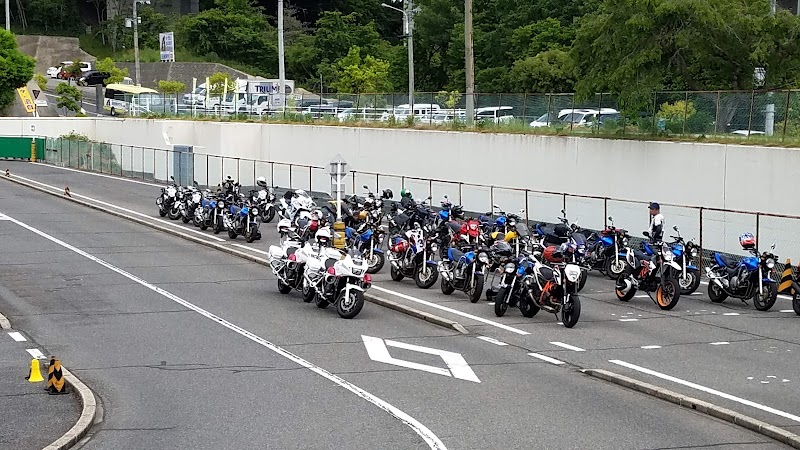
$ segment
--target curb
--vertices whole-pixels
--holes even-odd
[[[99,206],[89,202],[71,197],[66,197],[62,194],[49,189],[15,179],[12,173],[10,177],[1,177],[3,179],[68,201],[148,227],[187,240],[212,248],[263,266],[270,267],[269,262],[265,259],[234,249],[230,247],[205,240],[182,232],[176,229],[153,223],[147,220],[135,217]],[[375,304],[425,321],[429,323],[459,332],[463,334],[470,334],[460,323],[429,313],[369,294],[364,299]]]
[[[745,428],[788,445],[800,450],[800,436],[775,426],[743,414],[697,399],[647,383],[608,371],[597,369],[585,369],[581,371],[590,376],[597,378],[670,402],[680,406],[700,412]]]
[[[10,323],[8,319],[1,312],[0,315],[0,329],[10,329],[12,328]]]
[[[97,410],[97,405],[95,397],[90,389],[66,368],[62,365],[62,370],[67,384],[71,386],[78,392],[82,406],[82,411],[80,417],[73,427],[57,440],[46,447],[42,450],[65,450],[70,448],[86,435],[88,431],[94,422]]]

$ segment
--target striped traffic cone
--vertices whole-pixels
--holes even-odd
[[[791,264],[791,260],[787,258],[786,264],[779,283],[778,292],[782,294],[787,294],[791,295],[793,290],[792,291],[793,275],[793,270]]]

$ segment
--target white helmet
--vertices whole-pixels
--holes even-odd
[[[330,244],[331,240],[331,235],[329,227],[323,227],[317,231],[315,237],[317,241],[320,245],[324,245],[326,246]]]
[[[282,219],[278,222],[277,226],[277,230],[280,232],[287,232],[291,227],[291,221],[288,219]]]
[[[261,176],[257,178],[257,185],[264,187],[266,186],[266,181],[265,177]]]

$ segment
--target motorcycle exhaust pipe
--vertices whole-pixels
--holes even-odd
[[[391,265],[396,269],[400,270],[400,266],[399,261],[395,260],[390,260]]]

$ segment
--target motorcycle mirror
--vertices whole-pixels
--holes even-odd
[[[566,216],[566,213],[564,209],[561,209],[561,213],[565,216]]]
[[[493,208],[498,209],[496,210],[500,210],[501,209],[499,205],[497,204],[493,204]]]
[[[678,228],[676,224],[674,227],[673,225],[673,230],[677,232],[678,230]]]
[[[613,218],[610,216],[609,215],[608,220],[611,222],[613,222]]]
[[[367,185],[363,185],[363,188],[368,191],[369,191],[369,187]]]
[[[174,182],[174,176],[170,176],[170,180],[173,180]]]
[[[775,243],[772,243],[771,248],[771,250],[774,250],[776,245]]]

